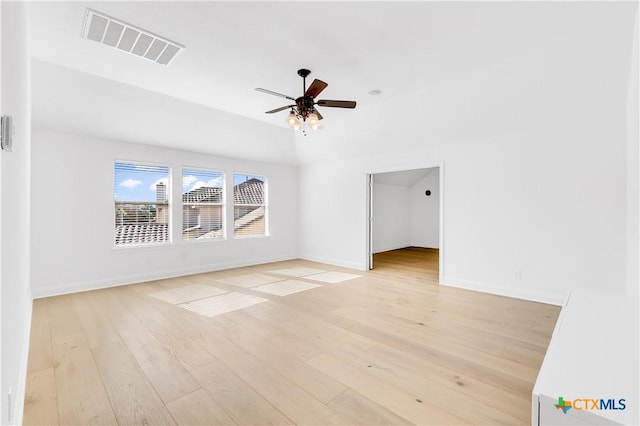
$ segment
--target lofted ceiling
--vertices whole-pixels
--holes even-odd
[[[166,1],[152,2],[49,1],[29,3],[29,23],[33,65],[33,98],[34,124],[147,143],[174,144],[177,136],[188,140],[183,149],[234,156],[247,152],[247,147],[211,145],[216,120],[208,125],[206,117],[216,115],[218,121],[233,121],[242,116],[254,120],[257,131],[271,132],[284,142],[277,146],[255,145],[255,159],[296,163],[295,139],[284,123],[286,111],[268,116],[264,112],[287,104],[287,100],[254,91],[257,86],[296,97],[302,93],[302,82],[295,72],[301,67],[312,69],[310,79],[319,78],[330,84],[319,98],[357,100],[357,110],[322,108],[325,127],[357,119],[381,106],[411,110],[424,104],[435,111],[448,99],[422,99],[420,95],[444,82],[460,79],[474,72],[485,73],[526,56],[564,65],[567,50],[603,39],[602,34],[611,34],[611,22],[635,9],[634,3],[609,15],[601,13],[602,3],[470,2],[322,2]],[[88,7],[186,46],[169,67],[155,64],[81,37],[84,15]],[[524,86],[518,98],[535,97],[540,88]],[[495,81],[513,81],[515,77],[495,75]],[[611,39],[620,50],[629,49],[616,43],[618,32]],[[577,10],[586,11],[586,19],[578,19]],[[169,125],[182,122],[180,133]],[[150,130],[154,118],[162,124]],[[374,89],[382,92],[375,97],[368,93]],[[549,111],[546,105],[540,105],[541,114]],[[468,100],[463,109],[473,106]]]

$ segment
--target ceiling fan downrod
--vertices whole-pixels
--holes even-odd
[[[298,75],[302,77],[303,79],[303,94],[306,93],[306,78],[311,72],[310,70],[302,68],[297,71]]]

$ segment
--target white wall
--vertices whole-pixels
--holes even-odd
[[[30,178],[30,90],[29,86],[30,68],[28,42],[26,27],[26,5],[22,2],[0,2],[1,18],[1,90],[2,96],[0,109],[2,115],[11,115],[14,119],[15,131],[13,152],[1,151],[0,203],[2,208],[0,217],[1,249],[0,273],[1,291],[1,388],[0,423],[5,424],[21,423],[25,387],[31,308],[31,299],[29,289],[29,226],[30,204],[29,200]]]
[[[395,175],[393,173],[386,173],[374,175],[373,207],[373,252],[375,253],[412,246],[430,248],[439,248],[439,168],[430,168],[426,175],[413,184],[406,182],[396,184],[388,183],[374,183],[377,176]],[[427,189],[431,190],[431,195],[428,197],[424,194]],[[397,172],[398,176],[404,172]]]
[[[352,162],[337,162],[329,164],[308,165],[300,169],[299,240],[300,257],[310,260],[365,270],[368,260],[366,238],[368,232],[366,195],[368,184],[366,173],[362,167],[351,169]]]
[[[591,119],[479,139],[473,139],[361,157],[357,159],[311,164],[301,170],[301,226],[300,255],[304,258],[364,269],[366,263],[366,172],[419,168],[425,163],[444,163],[444,242],[444,268],[441,272],[444,283],[523,298],[560,303],[569,289],[575,287],[624,291],[626,283],[626,231],[625,110],[621,105],[605,116],[594,115]],[[416,139],[421,135],[409,126],[397,127],[398,138]],[[403,117],[388,120],[394,127]],[[334,203],[318,203],[325,196]],[[338,143],[350,143],[346,138]]]
[[[32,197],[32,290],[34,297],[77,291],[159,278],[294,258],[297,251],[298,172],[296,167],[238,160],[196,153],[108,140],[92,137],[37,128],[33,130]],[[231,192],[233,171],[264,175],[268,178],[269,220],[270,237],[206,242],[182,242],[160,247],[128,248],[114,248],[113,215],[113,167],[114,159],[168,164],[172,169],[173,235],[181,235],[181,199],[180,176],[182,166],[211,168],[224,171],[227,175],[227,193]],[[227,217],[233,217],[233,205],[227,205]],[[228,235],[232,235],[233,224],[228,222]]]
[[[411,237],[411,213],[410,188],[403,186],[374,183],[373,194],[373,252],[377,253],[406,247],[410,245]]]
[[[410,189],[410,245],[415,247],[434,248],[439,248],[439,210],[440,206],[439,169],[435,168],[430,170],[428,174],[413,185]],[[428,196],[425,195],[426,190],[430,190],[432,195]]]
[[[640,34],[639,30],[640,20],[640,8],[636,13],[633,47],[632,51],[627,100],[627,196],[628,200],[627,211],[627,285],[629,294],[635,295],[636,298],[640,297],[640,250],[639,246],[640,234],[640,210],[639,206],[640,190],[640,151],[639,147],[640,141],[640,109],[639,105],[640,81],[640,57],[639,53],[640,47]]]

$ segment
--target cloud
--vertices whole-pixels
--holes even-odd
[[[187,188],[194,184],[194,183],[198,181],[198,179],[196,176],[190,175],[186,175],[188,176],[183,176],[183,188]]]
[[[221,187],[222,185],[222,177],[216,177],[206,182],[199,180],[196,181],[193,185],[189,191],[192,191],[199,188],[204,187]]]
[[[163,183],[164,185],[168,187],[168,184],[169,178],[167,177],[156,180],[151,186],[150,184],[149,190],[154,191],[156,191],[156,187],[159,183]]]
[[[142,181],[130,178],[126,180],[125,180],[120,183],[120,187],[121,186],[128,188],[134,188],[137,186],[142,184],[143,183]]]

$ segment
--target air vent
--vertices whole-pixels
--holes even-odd
[[[138,28],[91,9],[87,9],[82,34],[84,38],[98,42],[162,65],[169,65],[173,60],[185,47],[179,44],[145,30]]]

